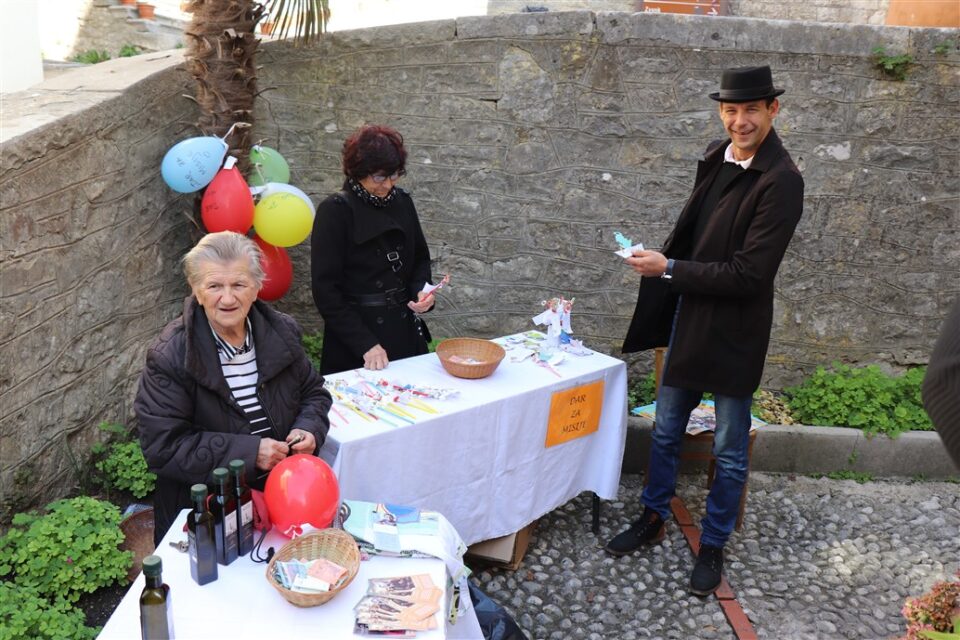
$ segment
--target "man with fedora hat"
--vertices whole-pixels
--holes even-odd
[[[802,213],[804,181],[773,128],[783,90],[774,87],[769,66],[729,69],[722,73],[720,91],[708,96],[719,103],[719,115],[729,139],[711,143],[698,166],[693,191],[661,251],[637,251],[625,262],[642,276],[637,304],[623,347],[624,353],[664,346],[668,347],[657,402],[647,483],[640,498],[645,507],[641,518],[606,544],[607,552],[620,556],[662,540],[676,482],[681,442],[691,412],[700,402],[704,391],[714,393],[717,423],[714,444],[716,474],[707,499],[699,553],[690,581],[690,591],[702,597],[714,592],[721,582],[724,546],[735,525],[746,476],[752,395],[759,385],[772,324],[775,275]]]

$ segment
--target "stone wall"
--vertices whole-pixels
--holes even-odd
[[[261,98],[255,137],[280,150],[293,167],[292,182],[318,199],[340,187],[339,151],[343,138],[362,122],[385,122],[400,128],[410,146],[407,186],[419,207],[438,273],[450,272],[454,280],[429,318],[435,336],[491,336],[527,328],[540,300],[551,295],[577,296],[574,331],[590,345],[616,354],[635,302],[638,280],[612,253],[615,229],[654,247],[663,242],[688,194],[696,161],[709,141],[721,135],[714,104],[706,98],[724,67],[769,61],[786,92],[777,128],[807,179],[805,214],[777,281],[776,323],[764,383],[777,387],[832,359],[898,368],[924,362],[946,309],[960,291],[958,52],[932,53],[951,31],[672,16],[580,13],[503,15],[335,33],[314,50],[270,42],[261,56]],[[4,98],[0,159],[0,502],[7,509],[70,489],[101,421],[131,421],[132,400],[146,345],[177,312],[186,289],[176,262],[191,243],[192,228],[184,215],[194,200],[171,193],[158,174],[163,153],[176,141],[196,134],[188,79],[177,67],[180,51],[102,63]],[[295,287],[280,305],[311,331],[321,325],[310,298],[308,247],[294,249]],[[887,81],[871,66],[869,51],[879,43],[918,58],[905,83]],[[631,367],[647,366],[646,356],[628,356]]]
[[[69,491],[82,474],[101,421],[129,423],[135,386],[148,342],[176,315],[186,289],[176,260],[192,243],[184,212],[191,203],[168,190],[159,175],[160,160],[172,141],[191,134],[189,124],[195,118],[192,103],[180,97],[189,91],[185,74],[170,70],[180,57],[160,54],[103,63],[62,77],[23,93],[4,96],[4,128],[0,156],[0,511],[6,515],[41,496],[46,500]]]
[[[875,25],[884,25],[890,0],[805,0],[801,1],[791,0],[729,0],[731,15],[766,19],[806,21]]]
[[[452,273],[452,285],[428,319],[435,336],[492,336],[530,327],[539,300],[558,294],[577,297],[573,329],[590,344],[616,354],[633,310],[638,280],[611,252],[615,229],[652,247],[662,244],[690,191],[696,162],[708,142],[722,135],[714,103],[707,98],[724,67],[769,62],[786,91],[776,126],[806,179],[805,213],[777,280],[776,321],[764,383],[776,387],[797,381],[802,373],[836,359],[857,363],[879,362],[892,369],[923,363],[948,305],[960,289],[960,223],[958,202],[958,52],[932,53],[949,31],[644,14],[596,14],[577,12],[503,15],[334,34],[316,51],[273,44],[263,56],[265,97],[257,130],[291,162],[294,182],[318,199],[340,187],[339,148],[345,136],[363,121],[394,124],[406,137],[411,156],[404,185],[413,192],[435,258],[434,273]],[[297,287],[282,305],[311,328],[319,324],[310,299],[307,249],[295,250]],[[874,46],[883,44],[891,50],[912,51],[918,60],[905,83],[883,79],[868,57]]]

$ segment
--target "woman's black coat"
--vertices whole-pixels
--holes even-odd
[[[802,214],[804,186],[802,177],[772,128],[749,166],[725,188],[698,241],[694,246],[693,232],[702,199],[721,166],[728,141],[713,143],[698,166],[694,190],[663,248],[663,254],[676,260],[671,279],[642,277],[636,309],[623,346],[624,353],[667,345],[678,296],[683,295],[675,336],[662,381],[668,386],[738,396],[751,395],[759,386],[772,325],[775,275]]]
[[[388,307],[370,307],[351,304],[345,296],[361,294],[381,294],[397,288],[398,300],[416,300],[418,293],[431,278],[430,255],[411,196],[399,187],[395,199],[382,209],[363,202],[352,192],[346,191],[329,196],[318,207],[312,235],[312,287],[315,304],[324,320],[324,341],[320,372],[326,374],[362,367],[364,353],[379,343],[384,348],[390,361],[426,353],[428,348],[415,323],[415,314],[403,303]],[[402,265],[395,274],[387,259],[387,251],[398,251]]]
[[[197,483],[212,484],[212,469],[227,466],[232,459],[244,459],[248,485],[263,489],[263,472],[255,467],[261,436],[251,434],[249,421],[232,394],[223,375],[214,339],[204,311],[192,295],[185,301],[183,314],[166,326],[148,351],[134,406],[139,423],[139,439],[149,469],[158,476],[154,506],[155,542],[159,542],[181,509],[191,507],[190,486]],[[259,378],[257,395],[272,427],[271,438],[282,441],[294,427],[313,433],[319,451],[329,429],[328,411],[332,403],[331,395],[323,387],[323,379],[312,366],[300,343],[300,329],[293,319],[258,301],[250,309]]]

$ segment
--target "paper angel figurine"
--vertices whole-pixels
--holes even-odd
[[[543,312],[532,318],[533,322],[538,325],[546,325],[547,329],[547,337],[545,343],[548,348],[558,348],[560,341],[560,337],[562,330],[562,313],[560,299],[556,298],[552,298],[541,303],[546,308]]]
[[[571,340],[572,329],[570,320],[571,316],[571,311],[575,298],[566,301],[561,295],[560,301],[558,306],[560,311],[560,344],[569,344]]]

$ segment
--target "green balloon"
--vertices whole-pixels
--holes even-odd
[[[289,183],[290,177],[289,165],[283,157],[274,149],[259,145],[255,145],[251,148],[250,155],[251,169],[248,183],[252,186],[264,186],[267,182]]]

